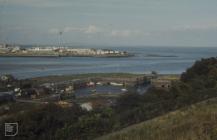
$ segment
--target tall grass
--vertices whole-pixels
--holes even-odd
[[[217,140],[217,98],[211,99],[191,106],[187,108],[184,108],[180,110],[172,112],[166,115],[138,124],[129,127],[122,130],[118,132],[113,133],[103,137],[98,138],[98,140]]]

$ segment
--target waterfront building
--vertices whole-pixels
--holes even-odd
[[[117,51],[114,51],[114,53],[119,54],[121,52]]]
[[[9,52],[11,50],[5,45],[7,44],[0,44],[0,51],[1,53],[5,52]]]
[[[57,56],[98,56],[103,56],[103,55],[107,56],[112,55],[110,56],[117,55],[123,55],[126,53],[115,50],[103,49],[96,49],[90,48],[92,49],[86,48],[73,48],[65,47],[47,46],[45,47],[39,46],[28,48],[21,47],[13,45],[8,45],[0,44],[0,53],[3,54],[7,54],[7,52],[9,56],[12,56],[16,54],[16,52],[19,57],[19,55],[23,56],[27,55],[34,56],[49,55],[49,54]]]
[[[104,55],[105,53],[103,50],[99,49],[100,50],[96,50],[96,54],[99,55]]]
[[[6,48],[6,44],[0,44],[0,49]]]
[[[55,50],[51,47],[47,47],[43,48],[39,47],[36,47],[28,49],[28,51],[52,51]]]
[[[169,89],[171,87],[172,81],[173,80],[166,79],[162,79],[158,78],[156,79],[151,79],[151,85],[156,88],[161,89]]]
[[[16,52],[20,51],[20,47],[18,46],[16,46],[12,48],[11,52]]]

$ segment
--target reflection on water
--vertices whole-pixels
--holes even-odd
[[[85,96],[89,96],[93,94],[118,94],[127,93],[128,91],[127,89],[122,87],[122,86],[105,85],[98,85],[94,87],[88,87],[76,90],[74,91],[76,92],[74,92],[77,97]],[[136,88],[136,93],[141,94],[147,93],[146,92],[150,87],[150,85],[141,85]]]

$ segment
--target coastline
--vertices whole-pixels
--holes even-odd
[[[48,54],[50,55],[33,54],[1,54],[0,52],[0,57],[88,57],[103,58],[119,58],[126,57],[130,57],[134,56],[134,54],[130,54],[118,55],[114,54],[116,55],[73,55],[75,54],[69,55],[52,55]]]
[[[56,81],[54,82],[60,82],[68,80],[77,79],[83,79],[100,78],[109,78],[113,79],[124,78],[130,78],[134,79],[143,77],[147,76],[151,76],[151,74],[143,74],[125,73],[89,73],[85,74],[80,74],[62,75],[55,75],[45,76],[29,78],[25,79],[26,80],[37,81],[37,83],[43,83]],[[180,77],[180,74],[160,74],[157,76],[162,77],[164,77],[175,78],[175,79]]]
[[[121,51],[108,49],[100,49],[88,48],[90,49],[80,48],[62,47],[55,46],[37,47],[23,48],[25,47],[20,46],[16,46],[8,44],[5,44],[0,46],[0,56],[17,57],[128,57],[133,55],[125,51]]]

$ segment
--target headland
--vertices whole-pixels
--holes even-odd
[[[129,53],[125,51],[121,51],[108,49],[104,49],[84,48],[80,48],[66,47],[50,46],[46,46],[26,47],[22,47],[18,45],[0,44],[0,56],[3,57],[129,57],[134,55]]]

